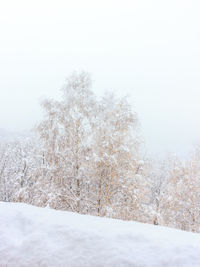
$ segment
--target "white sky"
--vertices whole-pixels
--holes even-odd
[[[31,128],[41,117],[39,102],[42,97],[58,97],[62,86],[66,77],[75,70],[84,70],[90,72],[94,81],[94,90],[98,93],[108,90],[116,91],[121,94],[129,94],[140,119],[142,132],[149,151],[156,153],[171,151],[184,156],[188,153],[192,145],[200,143],[200,35],[200,0],[135,0],[130,1],[94,0],[63,0],[0,0],[0,128],[21,131]]]

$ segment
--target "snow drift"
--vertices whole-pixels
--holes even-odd
[[[172,229],[156,226],[133,222],[127,222],[118,220],[95,217],[67,212],[35,207],[29,205],[16,203],[4,203],[0,202],[0,267],[53,266],[82,267],[107,266],[111,267],[122,266],[139,266],[143,267],[148,266],[178,266],[182,267],[187,266],[200,266],[200,235]]]

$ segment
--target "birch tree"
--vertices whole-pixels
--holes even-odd
[[[97,203],[97,215],[130,218],[138,217],[136,215],[140,201],[143,196],[144,183],[142,188],[140,183],[142,179],[141,172],[141,160],[139,154],[139,141],[137,127],[138,122],[136,114],[131,109],[126,98],[118,99],[111,95],[107,95],[100,102],[98,111],[99,117],[95,126],[93,143],[94,155],[94,163]]]
[[[91,127],[94,105],[93,95],[90,89],[91,83],[89,75],[85,72],[78,74],[74,74],[68,78],[63,90],[63,97],[62,101],[47,100],[42,104],[46,114],[46,119],[39,124],[38,131],[44,145],[44,155],[47,175],[50,183],[51,183],[51,196],[54,195],[48,201],[50,205],[56,208],[67,208],[79,212],[82,210],[81,205],[82,202],[86,201],[86,197],[82,189],[88,181],[88,168],[89,164],[88,159],[90,153]]]
[[[200,207],[199,203],[200,195],[200,158],[195,154],[192,160],[189,160],[185,162],[178,159],[174,162],[174,165],[171,172],[171,176],[168,183],[165,193],[162,199],[161,208],[163,220],[163,224],[185,230],[196,232],[200,232]]]

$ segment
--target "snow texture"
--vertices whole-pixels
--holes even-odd
[[[39,208],[25,204],[0,202],[0,267],[6,267],[47,266],[88,267],[105,266],[114,267],[129,266],[133,267],[158,266],[172,267],[175,266],[186,267],[200,266],[200,235],[173,229],[145,224],[134,222],[129,222],[111,219],[81,215],[69,212],[52,210],[47,208]]]

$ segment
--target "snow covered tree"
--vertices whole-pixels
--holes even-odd
[[[33,182],[31,174],[33,173],[33,171],[37,166],[35,159],[36,154],[35,151],[36,146],[32,139],[28,138],[22,139],[24,140],[20,139],[4,143],[1,143],[0,148],[0,199],[4,201],[14,201],[31,203],[32,196],[31,195]]]
[[[149,201],[147,201],[147,221],[148,223],[152,223],[156,225],[162,225],[162,213],[161,206],[164,193],[165,195],[167,184],[168,186],[168,180],[170,179],[171,175],[172,166],[174,162],[174,159],[171,155],[161,160],[157,159],[154,159],[150,158],[145,160],[145,168],[144,173],[147,183],[148,191],[150,195],[149,196]]]
[[[191,160],[182,161],[175,157],[169,157],[162,161],[143,158],[140,149],[141,142],[138,133],[138,119],[128,102],[127,98],[117,98],[113,95],[107,95],[98,99],[91,90],[91,78],[86,72],[75,73],[68,78],[62,90],[63,94],[61,101],[45,100],[42,104],[45,116],[36,129],[40,139],[26,138],[0,144],[0,201],[9,201],[24,202],[40,206],[49,206],[56,209],[70,210],[77,212],[123,219],[128,220],[135,220],[174,227],[186,230],[200,232],[200,153],[198,149]]]
[[[44,101],[43,106],[46,116],[37,128],[43,144],[43,148],[41,153],[44,157],[44,164],[37,175],[39,183],[44,184],[41,188],[46,188],[41,195],[44,202],[42,205],[49,205],[54,208],[61,209],[67,209],[78,212],[118,217],[123,213],[124,218],[136,218],[139,203],[144,194],[145,183],[142,175],[141,160],[139,153],[139,141],[137,133],[137,117],[132,111],[128,103],[126,98],[118,99],[112,96],[106,96],[99,100],[93,94],[90,89],[91,85],[90,77],[85,73],[75,74],[68,78],[63,90],[63,99],[60,101],[48,100]]]
[[[90,144],[91,142],[91,126],[93,115],[94,103],[93,95],[90,89],[91,83],[89,75],[84,72],[78,74],[75,73],[67,79],[67,82],[63,89],[63,97],[62,101],[47,100],[43,103],[43,107],[46,113],[46,117],[44,121],[42,121],[38,127],[38,131],[44,145],[44,163],[46,167],[46,176],[49,184],[51,183],[49,195],[51,197],[46,201],[49,205],[55,208],[71,209],[71,210],[79,212],[83,209],[80,205],[86,202],[87,198],[82,189],[85,188],[89,179],[88,174],[89,163],[88,158],[91,152]]]
[[[100,100],[98,112],[98,119],[94,128],[93,147],[94,155],[93,159],[95,183],[95,192],[97,200],[97,214],[103,216],[120,217],[125,219],[138,218],[136,214],[139,210],[139,206],[144,195],[145,182],[142,176],[141,161],[139,150],[139,141],[137,127],[137,122],[138,123],[136,114],[132,112],[130,105],[128,103],[126,98],[118,99],[111,95],[107,95]]]
[[[174,165],[171,172],[171,176],[168,182],[166,190],[163,196],[161,205],[161,209],[163,220],[163,224],[173,227],[179,228],[185,230],[199,232],[200,230],[200,208],[199,204],[200,194],[200,158],[195,154],[193,159],[185,162],[178,159],[174,161]]]

